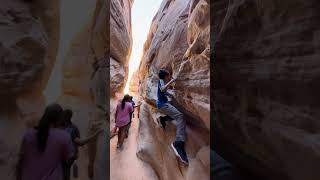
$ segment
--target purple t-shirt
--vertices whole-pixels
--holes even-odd
[[[46,147],[44,152],[39,152],[37,144],[37,135],[36,137],[37,130],[33,129],[30,129],[24,134],[21,150],[23,158],[22,165],[22,180],[63,180],[62,162],[72,157],[73,153],[73,148],[70,135],[62,129],[51,128],[49,131],[49,135],[47,141]]]
[[[116,124],[117,127],[122,127],[128,124],[130,120],[130,113],[134,112],[133,111],[133,108],[131,103],[130,102],[126,102],[125,105],[124,109],[122,109],[121,104],[123,103],[119,102],[117,106]]]

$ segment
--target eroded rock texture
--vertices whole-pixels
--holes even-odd
[[[110,83],[111,95],[115,95],[116,92],[122,91],[124,87],[127,80],[128,72],[128,65],[129,59],[131,52],[132,43],[131,28],[131,9],[133,1],[131,0],[112,0],[110,7],[110,48],[110,65],[111,69],[110,70],[111,76]]]
[[[178,159],[176,159],[175,155],[170,146],[170,145],[175,138],[175,125],[171,123],[167,124],[165,131],[156,124],[156,119],[159,114],[155,108],[146,103],[142,103],[140,110],[140,120],[138,140],[137,156],[152,167],[159,179],[175,179],[179,180],[186,179],[190,180],[195,179],[210,179],[210,149],[208,144],[209,138],[208,133],[201,128],[192,126],[187,126],[188,139],[185,147],[189,158],[189,166],[187,167],[181,164]]]
[[[260,1],[237,1],[215,0],[213,4],[213,28],[215,72],[214,89],[214,98],[217,114],[214,126],[217,139],[220,143],[216,148],[223,147],[219,151],[224,152],[224,156],[232,160],[238,165],[270,179],[286,179],[295,180],[306,179],[315,180],[320,178],[320,173],[316,168],[320,166],[319,139],[320,130],[319,113],[319,91],[320,63],[319,58],[320,52],[319,15],[320,2],[315,0],[303,1],[296,0],[279,2],[266,0]]]
[[[80,131],[81,137],[85,137],[89,135],[94,119],[94,112],[95,108],[93,100],[90,94],[90,87],[92,83],[91,76],[93,73],[92,63],[93,61],[93,54],[90,47],[91,31],[91,25],[88,21],[87,24],[78,33],[73,36],[66,54],[62,68],[63,76],[61,83],[62,93],[59,99],[59,103],[63,105],[65,109],[66,108],[70,108],[74,113],[72,120],[74,124],[76,124]],[[88,180],[88,168],[89,162],[94,164],[93,160],[89,161],[88,154],[88,146],[84,146],[79,149],[80,156],[77,162],[79,169],[79,174],[80,180]],[[90,152],[91,156],[95,156],[95,151]],[[96,147],[96,143],[92,143],[90,147]],[[100,123],[104,122],[104,120],[99,120]],[[92,18],[88,18],[89,20],[94,19]]]
[[[144,55],[139,70],[139,78],[142,82],[142,89],[141,93],[147,103],[143,105],[141,113],[150,114],[144,120],[142,117],[139,130],[138,149],[137,155],[152,166],[160,179],[192,179],[201,175],[201,179],[209,179],[209,158],[210,154],[209,145],[210,117],[209,113],[210,105],[209,99],[210,73],[210,50],[209,41],[210,37],[209,6],[209,1],[203,0],[194,1],[178,0],[165,0],[153,20],[147,40],[144,46]],[[182,112],[187,120],[188,128],[187,153],[191,160],[189,168],[185,168],[177,162],[170,147],[170,143],[175,140],[175,127],[172,123],[169,128],[164,132],[159,128],[155,122],[158,114],[155,109],[158,75],[158,71],[162,68],[169,70],[174,74],[178,72],[183,61],[187,61],[186,65],[182,68],[174,87],[174,93],[173,104]]]
[[[0,122],[0,176],[5,180],[14,178],[14,168],[17,158],[17,154],[20,143],[20,138],[24,132],[25,128],[35,124],[40,117],[44,106],[45,100],[42,92],[45,87],[52,69],[58,47],[59,13],[59,1],[49,1],[45,2],[41,1],[2,0],[0,10],[0,95],[1,99]]]
[[[93,173],[93,179],[97,180],[104,179],[109,175],[105,169],[109,169],[108,163],[109,151],[106,140],[108,136],[109,116],[109,101],[108,96],[110,91],[109,84],[109,53],[110,49],[108,45],[110,41],[109,36],[109,15],[107,11],[110,7],[109,1],[105,0],[98,0],[93,3],[92,17],[88,18],[88,22],[83,22],[84,26],[80,29],[78,33],[74,35],[67,52],[63,67],[63,78],[62,83],[63,93],[60,98],[60,102],[66,107],[71,108],[74,112],[73,122],[79,127],[82,137],[85,137],[99,129],[106,130],[88,145],[80,149],[80,157],[78,162],[79,168],[79,177],[84,180],[89,178],[91,170]]]

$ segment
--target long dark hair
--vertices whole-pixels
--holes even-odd
[[[122,101],[122,105],[121,103],[122,111],[124,109],[125,105],[126,102],[130,101],[130,97],[127,93],[123,98]]]
[[[66,126],[68,126],[72,124],[71,118],[72,119],[73,114],[72,110],[68,109],[64,110],[63,111],[63,124],[64,128]]]
[[[47,141],[49,135],[49,131],[50,125],[58,124],[57,123],[61,117],[62,109],[60,105],[58,104],[52,104],[47,106],[43,115],[39,122],[38,126],[36,127],[37,131],[37,141],[38,149],[40,152],[44,152],[46,147]]]

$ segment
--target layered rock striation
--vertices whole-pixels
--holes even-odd
[[[141,113],[145,113],[140,120],[138,146],[138,150],[137,154],[141,159],[150,164],[160,179],[193,179],[200,176],[203,179],[209,179],[210,173],[210,163],[209,159],[210,153],[209,143],[210,135],[210,92],[210,49],[209,42],[210,36],[209,5],[209,1],[203,0],[194,1],[176,0],[164,0],[159,10],[153,20],[147,40],[144,45],[144,54],[139,69],[139,79],[142,83],[140,92],[143,97],[145,102],[141,108]],[[170,144],[175,138],[175,126],[169,122],[169,128],[164,131],[160,129],[156,122],[156,118],[160,115],[155,107],[158,77],[158,71],[163,68],[175,74],[179,73],[178,78],[174,85],[174,96],[172,100],[174,105],[185,115],[184,117],[187,121],[187,130],[188,138],[186,148],[187,153],[190,159],[190,164],[188,168],[183,167],[175,158],[174,154],[170,148]],[[186,62],[182,68],[181,65],[184,62]]]
[[[43,93],[54,63],[57,52],[59,40],[59,1],[46,1],[48,2],[37,1],[1,0],[0,15],[0,87],[1,106],[0,115],[0,174],[3,179],[14,179],[14,168],[17,161],[18,153],[22,135],[27,127],[33,126],[39,120],[44,108],[45,100]]]
[[[131,27],[130,14],[132,1],[122,1],[112,0],[111,2],[106,0],[97,0],[92,18],[74,38],[72,42],[66,59],[64,65],[63,95],[61,100],[73,108],[77,111],[75,119],[77,123],[82,129],[82,134],[90,134],[101,128],[105,129],[109,127],[113,111],[113,99],[109,99],[110,94],[114,99],[116,92],[123,90],[126,79],[128,59],[131,49]],[[107,173],[109,158],[109,149],[107,143],[109,128],[104,133],[82,150],[83,155],[80,163],[84,179],[88,177],[87,168],[89,164],[89,170],[94,171],[94,179],[104,179],[109,176]],[[110,9],[110,14],[107,10]]]
[[[131,52],[132,43],[131,22],[131,9],[133,0],[120,0],[122,1],[115,0],[111,0],[110,11],[110,69],[111,76],[110,83],[111,95],[114,96],[116,92],[121,92],[126,84],[128,73],[128,69],[129,59]]]

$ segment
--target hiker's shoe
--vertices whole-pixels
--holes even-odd
[[[180,160],[180,161],[186,165],[188,165],[188,160],[187,155],[184,148],[184,142],[182,141],[176,141],[172,143],[171,146],[176,155]]]

